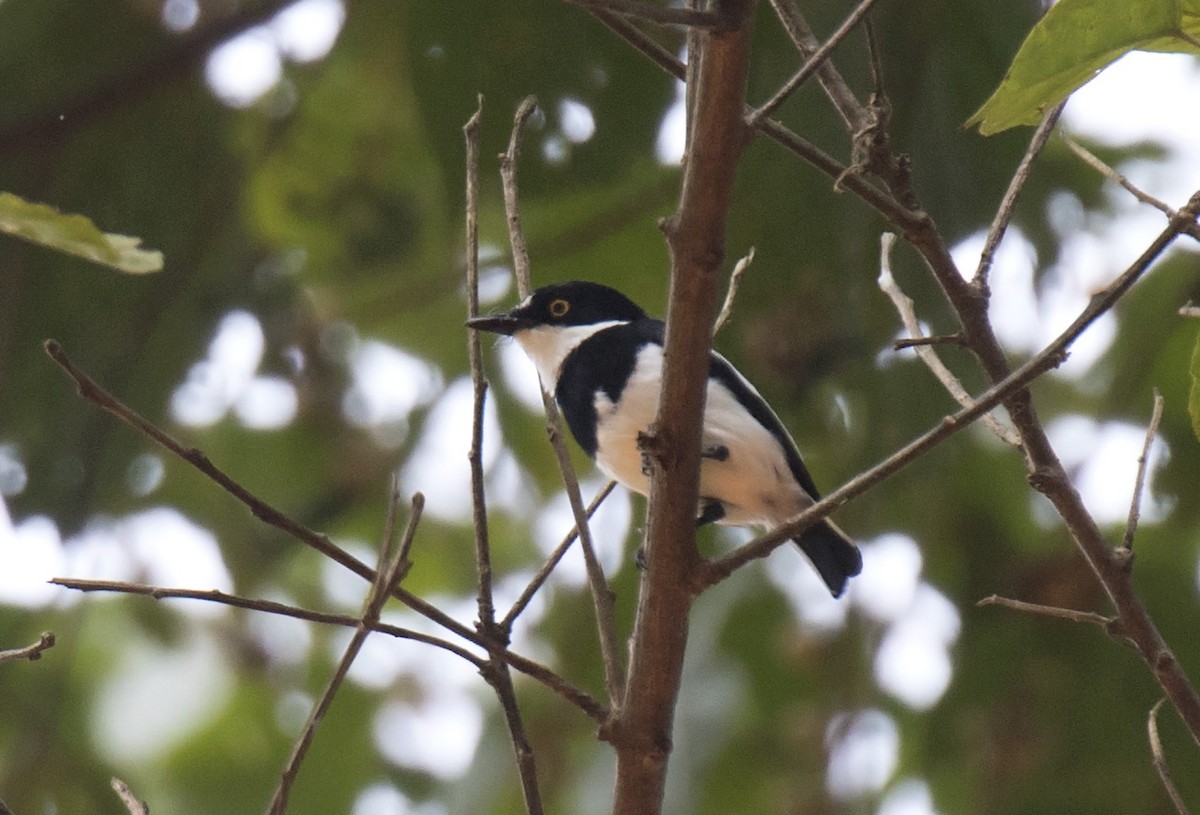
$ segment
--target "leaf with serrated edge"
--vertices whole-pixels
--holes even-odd
[[[0,193],[0,231],[41,245],[125,272],[138,274],[160,271],[163,266],[162,252],[140,249],[140,238],[103,232],[89,219],[83,215],[62,213],[48,205],[31,202],[11,193]]]

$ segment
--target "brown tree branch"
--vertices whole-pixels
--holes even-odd
[[[755,254],[755,247],[750,247],[749,251],[735,265],[731,273],[725,297],[713,327],[712,334],[716,336],[732,317],[734,305],[740,286],[742,277],[754,260]]]
[[[138,799],[126,783],[120,779],[113,777],[110,782],[111,787],[118,796],[125,807],[129,815],[150,815],[150,811],[146,803]]]
[[[877,0],[861,0],[851,13],[827,40],[814,51],[808,53],[807,41],[800,38],[795,40],[805,58],[805,63],[767,102],[747,115],[746,120],[749,125],[754,127],[763,119],[769,116],[798,88],[806,81],[825,66],[833,51],[842,41],[867,15]],[[791,10],[779,11],[786,4],[776,3],[776,9],[781,19],[791,20]],[[828,70],[825,84],[829,85]],[[789,26],[789,33],[793,34],[793,29]],[[799,42],[806,42],[803,46]]]
[[[869,123],[870,115],[831,61],[826,60],[819,67],[817,74],[819,83],[851,134],[858,132]],[[794,0],[770,0],[771,5],[784,28],[800,55],[810,62],[820,48],[821,44]]]
[[[596,555],[576,475],[563,437],[561,420],[553,398],[542,385],[540,389],[547,422],[547,433],[558,463],[563,484],[576,524],[580,546],[584,558],[594,609],[610,705],[615,706],[623,693],[623,672],[615,618],[615,598]],[[519,295],[523,299],[532,292],[530,263],[521,226],[517,177],[517,170],[525,124],[535,109],[536,99],[530,96],[523,101],[517,110],[507,152],[500,155],[500,169],[505,207]]]
[[[508,636],[516,619],[525,609],[578,537],[578,526],[573,526],[571,530],[546,560],[514,603],[499,625]],[[610,480],[597,494],[587,506],[585,514],[589,521],[595,512],[616,486],[618,482]]]
[[[1009,598],[993,594],[978,601],[976,605],[980,607],[995,605],[1000,606],[1024,613],[1055,619],[1095,625],[1111,633],[1113,627],[1116,622],[1116,618],[1108,617],[1097,613],[1033,603]]]
[[[1048,141],[1066,104],[1066,99],[1045,113],[1023,157],[1013,175],[1002,199],[986,238],[974,279],[974,286],[985,286],[993,261],[995,251],[1003,237],[1013,216],[1017,200],[1032,170],[1033,163]]]
[[[46,351],[77,384],[80,395],[145,435],[196,468],[249,508],[253,515],[316,550],[366,580],[372,582],[378,578],[375,570],[330,542],[327,537],[300,524],[257,497],[218,468],[198,449],[184,447],[162,430],[142,417],[100,386],[71,362],[57,341],[46,342]],[[562,693],[597,721],[605,721],[609,709],[581,691],[570,689],[549,669],[505,649],[504,658],[507,663]],[[391,593],[409,608],[463,639],[488,650],[493,644],[487,636],[464,625],[428,602],[399,586]],[[152,588],[141,593],[154,595],[156,589]],[[217,600],[210,592],[203,599]]]
[[[1147,473],[1150,450],[1161,422],[1163,411],[1163,398],[1156,388],[1153,393],[1154,399],[1151,419],[1148,425],[1143,447],[1138,459],[1134,491],[1132,495],[1122,547],[1128,552],[1132,552],[1134,538],[1140,517],[1140,509],[1142,496]]]
[[[8,661],[23,660],[35,661],[40,659],[43,652],[54,646],[56,641],[53,633],[47,632],[42,634],[37,642],[23,648],[0,651],[0,665]]]
[[[471,446],[469,454],[478,591],[478,627],[488,638],[491,644],[487,666],[481,673],[494,690],[504,713],[514,751],[527,812],[531,815],[540,815],[544,812],[533,750],[526,733],[510,672],[500,653],[508,642],[509,630],[496,622],[492,588],[492,573],[482,458],[484,409],[487,386],[483,370],[478,332],[468,331],[468,354],[473,386],[473,413]],[[466,281],[469,319],[479,314],[478,271],[478,219],[479,133],[483,99],[479,97],[477,109],[464,127],[466,154]]]
[[[84,592],[99,591],[132,594],[158,599],[191,599],[291,617],[308,621],[354,628],[362,621],[352,616],[307,610],[266,600],[246,598],[213,590],[177,589],[114,581],[54,578],[49,583]],[[529,676],[580,709],[599,725],[605,723],[609,716],[608,708],[589,694],[568,682],[548,667],[509,650],[503,650],[503,660],[517,670]],[[479,670],[485,670],[486,660],[456,644],[435,636],[381,622],[372,625],[372,630],[390,636],[434,646],[467,660]],[[486,649],[489,644],[484,638],[467,628],[455,623],[459,630],[453,632],[477,646]]]
[[[920,327],[913,302],[898,285],[891,271],[890,251],[896,237],[891,233],[884,233],[881,237],[880,275],[877,282],[879,287],[891,300],[898,313],[905,328],[913,339],[922,339]],[[966,407],[972,404],[973,400],[959,380],[942,362],[933,348],[928,344],[911,345],[919,358],[959,405]],[[1003,442],[1013,446],[1020,446],[1019,436],[992,414],[986,414],[981,419],[982,423]]]
[[[1151,195],[1135,185],[1126,177],[1069,136],[1061,136],[1070,150],[1087,165],[1128,191],[1134,198],[1159,210],[1168,218],[1173,218],[1178,213],[1170,205]],[[1200,240],[1200,224],[1193,223],[1184,231],[1195,239]]]
[[[642,446],[652,468],[644,549],[646,565],[641,581],[624,701],[605,734],[618,753],[613,812],[617,815],[653,815],[661,810],[673,721],[687,639],[692,576],[701,561],[695,545],[695,511],[698,492],[702,421],[718,276],[725,252],[724,237],[736,164],[751,132],[742,121],[754,0],[722,0],[720,11],[738,25],[726,33],[691,32],[695,87],[690,87],[689,135],[678,210],[663,226],[671,256],[671,281],[664,348],[663,381],[657,417]]]
[[[1147,723],[1148,739],[1150,744],[1153,763],[1160,780],[1178,815],[1190,815],[1187,805],[1170,775],[1158,730],[1157,717],[1160,710],[1167,699],[1163,697],[1151,709],[1148,715]]]
[[[317,704],[312,709],[304,727],[291,752],[267,809],[268,815],[284,815],[292,786],[315,735],[345,677],[370,633],[379,622],[382,609],[397,584],[403,579],[409,568],[406,555],[411,547],[425,501],[419,492],[414,496],[402,543],[397,547],[394,540],[394,527],[398,497],[393,491],[393,499],[389,505],[388,519],[381,547],[376,579],[371,586],[355,631]]]

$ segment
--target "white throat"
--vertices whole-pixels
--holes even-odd
[[[543,388],[549,395],[553,396],[560,370],[565,359],[579,344],[599,331],[620,324],[624,321],[613,320],[593,324],[576,326],[540,326],[515,332],[513,337],[535,365]]]

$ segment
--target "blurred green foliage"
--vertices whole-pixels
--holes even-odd
[[[155,1],[6,0],[0,8],[0,189],[88,216],[101,228],[137,234],[167,257],[160,275],[124,277],[10,238],[0,238],[0,444],[15,445],[29,483],[5,501],[15,522],[48,515],[66,538],[102,520],[168,504],[215,533],[237,590],[323,606],[322,564],[181,463],[167,459],[161,485],[148,496],[129,489],[128,468],[150,443],[78,398],[40,348],[52,336],[97,380],[286,512],[343,542],[378,539],[389,475],[416,449],[431,408],[419,405],[392,446],[348,422],[341,406],[352,375],[338,346],[354,336],[388,342],[437,366],[448,383],[465,374],[461,127],[484,94],[482,240],[505,263],[507,242],[493,155],[504,149],[515,104],[531,92],[543,102],[521,164],[522,206],[536,282],[588,278],[618,286],[657,314],[665,303],[667,255],[655,221],[673,210],[679,171],[654,160],[657,131],[676,93],[674,83],[581,10],[553,0],[403,2],[353,0],[333,51],[313,64],[285,63],[281,86],[244,111],[224,107],[203,83],[203,60],[228,14],[266,17],[234,2],[202,2],[194,28],[168,32]],[[973,605],[991,592],[1077,608],[1105,608],[1065,533],[1030,495],[1019,458],[974,430],[945,445],[837,514],[839,523],[863,540],[894,530],[914,537],[924,554],[924,577],[955,603],[962,618],[948,693],[929,711],[913,711],[877,688],[871,665],[884,628],[858,611],[831,637],[804,628],[757,564],[700,600],[677,738],[676,812],[874,812],[875,799],[838,805],[824,792],[828,722],[836,713],[878,707],[900,724],[898,777],[926,778],[939,813],[1171,813],[1149,761],[1144,717],[1158,695],[1147,668],[1101,633]],[[145,598],[89,598],[61,608],[0,607],[0,647],[22,646],[50,628],[60,643],[39,662],[0,665],[0,796],[15,813],[117,811],[107,778],[119,775],[158,812],[261,811],[293,739],[278,713],[286,698],[319,694],[343,640],[317,628],[307,661],[276,666],[247,633],[246,613],[201,622]],[[937,422],[953,404],[909,356],[877,365],[899,328],[893,308],[875,287],[881,219],[822,175],[760,139],[744,154],[727,238],[731,257],[757,248],[734,316],[718,344],[781,412],[822,486],[836,486]],[[1038,12],[1038,3],[935,2],[881,5],[873,16],[894,111],[893,142],[912,157],[916,192],[951,244],[986,227],[1028,138],[1023,131],[985,139],[960,127],[1004,72]],[[1138,537],[1137,582],[1184,665],[1200,676],[1196,580],[1199,460],[1185,405],[1194,328],[1172,316],[1185,299],[1200,297],[1193,255],[1170,259],[1122,304],[1115,344],[1084,381],[1049,380],[1035,389],[1042,418],[1080,412],[1099,421],[1146,422],[1154,386],[1167,397],[1161,434],[1172,451],[1153,487],[1170,512]],[[372,746],[372,715],[386,699],[421,700],[421,689],[402,684],[377,690],[350,684],[336,700],[303,771],[291,813],[345,813],[363,785],[383,781],[456,812],[517,813],[521,800],[502,718],[490,703],[479,750],[466,776],[450,782],[387,762]],[[147,642],[170,649],[197,627],[214,640],[235,682],[219,711],[164,755],[138,763],[105,754],[96,735],[95,712],[128,647]],[[251,430],[231,416],[202,429],[174,422],[168,405],[224,316],[236,308],[254,313],[264,329],[263,371],[288,378],[298,393],[297,417],[282,430]],[[611,772],[592,723],[538,685],[518,681],[551,812],[602,812]],[[1016,222],[1037,250],[1039,271],[1058,261],[1062,236],[1048,226],[1049,201],[1065,189],[1094,211],[1110,206],[1095,177],[1052,143],[1017,209]],[[559,671],[597,695],[603,688],[586,595],[559,587],[537,632]],[[422,595],[470,593],[474,584],[471,533],[463,524],[430,519],[421,526],[410,587]],[[548,500],[557,482],[541,419],[520,406],[488,355],[500,425],[536,496]],[[749,98],[760,102],[797,67],[797,56],[765,4],[760,4]],[[804,136],[848,161],[846,133],[815,87],[805,86],[778,113]],[[896,250],[896,275],[935,334],[955,330],[949,310],[912,252]],[[525,516],[494,510],[492,536],[501,573],[532,568],[538,559]],[[1186,797],[1200,802],[1200,757],[1176,720],[1162,714],[1167,754]],[[589,107],[596,133],[552,160],[564,98]],[[861,94],[871,88],[861,35],[837,49],[838,66]],[[632,617],[637,576],[627,563],[614,580],[623,632]],[[850,6],[811,2],[803,8],[817,32],[830,33]],[[971,390],[984,384],[967,353],[948,347],[943,356]],[[678,32],[654,32],[673,51],[683,46]],[[635,499],[631,551],[644,504]]]

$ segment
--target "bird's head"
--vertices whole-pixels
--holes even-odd
[[[643,310],[618,291],[600,284],[584,281],[573,281],[549,285],[538,289],[510,311],[471,318],[466,324],[473,329],[511,336],[528,329],[582,327],[619,322],[628,322],[645,316]]]
[[[618,291],[600,284],[573,280],[540,288],[508,312],[471,318],[466,322],[470,328],[513,337],[535,364],[544,389],[553,394],[562,364],[572,350],[593,334],[608,327],[637,320],[646,316],[643,310]]]

